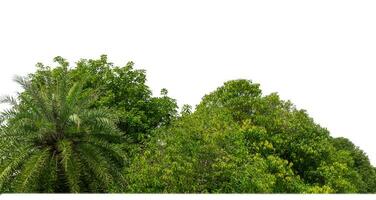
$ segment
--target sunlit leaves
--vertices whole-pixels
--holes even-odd
[[[68,62],[62,57],[55,57],[56,66],[52,67],[37,63],[37,72],[25,77],[16,77],[15,81],[25,89],[16,97],[5,96],[0,99],[0,103],[7,103],[12,106],[0,114],[0,192],[117,192],[224,193],[347,193],[352,192],[372,193],[376,192],[376,169],[370,163],[365,153],[345,138],[332,138],[327,130],[314,122],[305,110],[298,109],[289,101],[284,101],[275,93],[263,96],[259,85],[248,80],[232,80],[203,97],[202,102],[193,110],[191,106],[184,104],[178,116],[176,100],[169,98],[167,89],[162,89],[159,97],[152,97],[150,88],[146,85],[146,75],[144,70],[134,69],[134,62],[129,62],[123,67],[118,67],[107,61],[107,56],[103,55],[98,59],[80,60],[75,68],[70,68]]]
[[[168,127],[159,130],[142,155],[133,161],[130,168],[126,171],[130,183],[128,190],[134,192],[196,192],[249,193],[337,193],[360,192],[374,192],[374,169],[356,148],[345,141],[335,140],[329,136],[329,132],[315,123],[304,110],[299,110],[289,101],[282,101],[276,93],[262,96],[258,85],[246,80],[236,80],[227,82],[212,93],[206,95],[192,114],[188,106],[183,107],[181,118]],[[367,173],[371,178],[362,175]]]

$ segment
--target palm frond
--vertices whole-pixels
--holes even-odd
[[[112,188],[108,187],[113,184],[113,178],[110,172],[110,164],[101,154],[97,149],[92,147],[92,146],[86,144],[82,144],[79,146],[79,150],[82,156],[82,158],[85,164],[85,167],[89,168],[94,174],[94,175],[103,185],[103,189],[107,191],[108,191]]]
[[[67,99],[67,103],[69,104],[73,104],[74,105],[77,101],[82,91],[82,84],[79,82],[78,82],[74,84],[70,89],[66,98]]]
[[[17,114],[17,111],[13,108],[6,108],[8,109],[4,109],[0,114],[2,121],[5,121],[13,117]]]
[[[31,141],[31,139],[35,138],[36,134],[35,133],[30,131],[31,130],[23,129],[27,126],[28,122],[29,121],[23,121],[27,119],[17,119],[17,122],[15,123],[10,127],[4,127],[0,133],[1,138],[4,143],[16,142],[25,141]],[[1,147],[0,147],[1,150],[3,148]]]
[[[71,192],[75,192],[76,193],[80,191],[79,182],[79,173],[78,160],[74,158],[73,153],[72,144],[73,143],[67,140],[63,140],[59,142],[58,147],[59,151],[61,151],[61,155],[62,159],[61,160],[63,167],[69,183],[69,185]]]
[[[0,103],[4,103],[8,104],[12,106],[17,106],[18,104],[18,103],[17,99],[11,96],[3,96],[1,97],[0,98]]]
[[[69,118],[70,122],[71,122],[77,126],[77,130],[78,130],[80,129],[81,121],[80,117],[76,114],[72,114],[72,116],[71,114]]]
[[[33,192],[37,186],[36,181],[41,172],[41,168],[43,168],[47,162],[49,157],[49,153],[47,149],[42,151],[38,151],[34,152],[32,156],[23,164],[23,168],[20,172],[20,173],[17,177],[17,184],[15,187],[17,191],[24,192]]]
[[[23,89],[27,90],[30,86],[30,80],[26,77],[15,75],[17,76],[14,76],[13,80],[19,84],[19,85],[23,87]]]
[[[69,93],[70,87],[68,72],[66,67],[62,68],[59,68],[60,72],[56,82],[56,87],[53,92],[57,93],[56,94],[56,99],[55,97],[57,110],[59,111],[61,123],[64,123],[68,117],[70,110],[71,112],[70,106],[73,105],[68,103],[67,98]]]
[[[58,163],[57,158],[55,154],[53,154],[50,158],[44,170],[42,171],[39,186],[39,192],[54,193],[55,191],[58,173]]]
[[[50,121],[54,121],[52,103],[52,97],[53,93],[48,92],[52,94],[50,98],[46,93],[46,88],[38,88],[34,85],[33,87],[28,90],[27,90],[29,97],[27,104],[28,106],[32,107],[41,118],[45,118]]]
[[[122,164],[127,159],[125,155],[124,151],[121,144],[118,144],[110,143],[102,139],[97,138],[93,137],[86,137],[82,140],[92,145],[100,148],[104,151],[105,151],[115,158],[116,160]]]
[[[91,130],[95,130],[95,132],[104,132],[114,134],[119,133],[119,131],[115,123],[117,119],[115,115],[111,114],[112,113],[107,110],[103,109],[97,109],[93,110],[88,110],[79,114],[83,125],[85,126]]]
[[[0,190],[3,186],[5,182],[6,183],[14,174],[15,170],[19,169],[18,168],[32,152],[33,151],[29,149],[25,147],[25,148],[19,150],[19,153],[15,155],[13,155],[11,159],[9,159],[8,158],[9,162],[2,164],[0,168]]]

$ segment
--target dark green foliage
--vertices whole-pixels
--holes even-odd
[[[88,109],[95,99],[90,93],[83,93],[80,82],[74,83],[70,82],[67,65],[58,57],[56,60],[61,66],[53,70],[40,66],[38,73],[27,78],[18,77],[16,81],[23,86],[25,91],[19,96],[19,104],[14,104],[12,111],[3,116],[5,120],[1,133],[1,143],[0,148],[2,156],[0,166],[0,185],[1,191],[33,192],[112,192],[121,191],[124,186],[125,181],[122,175],[115,173],[124,166],[125,159],[126,139],[116,127],[116,117],[105,109]]]
[[[369,192],[376,193],[376,168],[371,166],[369,160],[365,153],[353,144],[352,142],[345,138],[333,138],[333,144],[339,153],[344,154],[347,158],[342,158],[350,161],[348,164],[358,175],[360,179],[358,186],[358,191],[364,193]]]
[[[170,98],[166,89],[162,89],[159,97],[153,97],[146,83],[145,71],[133,69],[134,64],[130,61],[125,67],[118,67],[107,61],[106,55],[96,60],[80,60],[75,68],[69,68],[69,64],[61,57],[54,58],[59,66],[52,68],[38,63],[36,72],[25,78],[19,77],[15,79],[25,90],[16,97],[3,97],[0,102],[11,104],[11,108],[2,112],[0,120],[0,192],[129,192],[168,193],[376,193],[376,168],[371,165],[365,153],[345,138],[332,138],[327,130],[314,122],[304,110],[297,109],[291,102],[281,100],[277,94],[262,95],[259,85],[247,80],[237,80],[229,81],[210,94],[204,96],[201,102],[193,112],[191,105],[184,105],[178,115],[176,101]]]

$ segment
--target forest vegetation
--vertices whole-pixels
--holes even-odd
[[[10,104],[9,108],[2,111],[0,119],[0,193],[195,193],[376,193],[376,168],[372,166],[366,154],[348,139],[332,137],[327,129],[314,122],[305,110],[297,109],[292,102],[280,99],[277,93],[263,95],[258,83],[242,79],[228,81],[214,91],[205,95],[194,110],[189,104],[178,108],[176,100],[168,96],[167,89],[162,89],[159,96],[153,96],[151,90],[146,83],[146,74],[144,70],[134,69],[134,63],[130,62],[123,66],[116,66],[104,55],[97,59],[80,59],[73,68],[62,56],[54,58],[55,66],[47,66],[38,62],[35,72],[25,77],[16,76],[15,81],[24,88],[15,97],[3,96],[0,102]]]

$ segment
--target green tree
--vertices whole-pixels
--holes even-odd
[[[351,141],[346,138],[341,137],[333,139],[333,144],[336,149],[337,154],[339,154],[337,160],[342,161],[347,160],[349,166],[359,174],[361,180],[358,180],[358,184],[354,185],[357,187],[358,192],[365,193],[369,192],[376,193],[376,168],[372,166],[366,154],[360,149],[354,145]],[[345,156],[339,156],[345,154]]]
[[[26,78],[19,77],[15,79],[25,90],[17,99],[6,97],[2,101],[12,103],[13,107],[2,115],[3,121],[0,134],[0,191],[5,192],[119,192],[125,187],[125,180],[120,172],[125,162],[126,139],[117,128],[115,124],[117,120],[115,115],[103,108],[94,109],[89,107],[96,101],[95,94],[83,91],[82,82],[71,82],[69,76],[68,63],[59,56],[54,59],[60,66],[52,70],[48,67],[38,65],[38,72]]]
[[[276,93],[263,96],[258,84],[255,84],[248,80],[233,80],[226,83],[209,94],[204,96],[194,113],[183,111],[181,118],[166,128],[159,129],[140,157],[134,160],[126,172],[129,182],[129,190],[135,192],[235,192],[320,193],[339,193],[374,192],[374,168],[369,163],[366,156],[351,144],[345,141],[332,138],[327,130],[315,123],[305,110],[298,109],[289,101],[282,101]]]
[[[153,97],[146,83],[145,71],[133,69],[134,64],[130,62],[124,67],[113,66],[104,55],[97,59],[81,59],[75,68],[68,68],[69,64],[62,57],[56,57],[57,67],[52,68],[37,63],[37,71],[25,78],[16,78],[25,90],[16,97],[5,97],[0,100],[13,106],[0,115],[0,192],[124,192],[243,193],[376,193],[376,168],[371,165],[366,154],[347,139],[331,137],[328,130],[315,123],[305,110],[298,109],[289,101],[284,101],[275,93],[263,96],[259,85],[244,79],[229,81],[204,97],[193,112],[190,105],[184,105],[178,115],[176,101],[169,97],[167,89],[162,89],[159,97]]]
[[[117,126],[136,143],[141,143],[149,137],[153,129],[170,123],[177,115],[177,105],[175,100],[169,97],[166,89],[161,89],[161,97],[152,97],[152,92],[146,84],[146,75],[144,70],[140,70],[134,69],[134,62],[129,62],[123,67],[115,66],[107,60],[107,56],[103,55],[98,59],[83,59],[77,62],[77,67],[71,70],[72,79],[76,81],[82,81],[84,78],[84,83],[83,87],[84,91],[94,91],[98,94],[98,98],[93,107],[99,108],[104,107],[111,108],[119,118]]]
[[[125,173],[129,182],[128,190],[132,192],[169,192],[192,193],[196,192],[213,193],[260,193],[283,192],[299,192],[305,184],[292,172],[291,163],[276,156],[268,155],[268,151],[272,152],[273,146],[261,136],[266,132],[261,128],[255,127],[247,123],[242,125],[235,123],[230,112],[222,108],[212,109],[201,109],[190,115],[186,114],[179,120],[175,122],[170,126],[159,130],[153,139],[149,143],[143,154],[135,159]],[[266,155],[261,154],[263,148]]]

